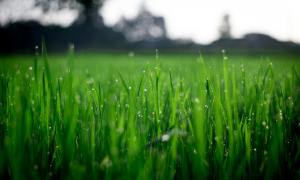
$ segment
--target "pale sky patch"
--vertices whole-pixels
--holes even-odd
[[[190,38],[201,43],[208,43],[218,38],[218,27],[223,14],[227,13],[231,15],[232,32],[235,37],[240,37],[250,32],[265,33],[281,40],[290,40],[300,42],[300,12],[298,9],[300,6],[300,0],[144,0],[149,10],[155,14],[165,17],[168,33],[171,38]],[[116,23],[122,15],[123,16],[131,18],[137,14],[138,8],[142,1],[143,0],[110,0],[103,9],[103,15],[105,18],[107,24],[112,25]]]
[[[74,22],[78,16],[78,10],[62,9],[54,12],[52,11],[45,13],[40,9],[42,8],[35,7],[34,2],[33,0],[5,0],[7,1],[2,1],[0,4],[0,25],[6,25],[7,23],[11,23],[22,20],[24,21],[31,20],[37,20],[41,22],[41,24],[47,25],[50,24],[57,24],[66,27],[70,25]]]

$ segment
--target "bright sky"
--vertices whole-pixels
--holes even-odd
[[[296,42],[300,42],[300,0],[108,0],[102,10],[102,14],[107,25],[113,25],[123,16],[130,18],[136,16],[139,8],[143,1],[150,11],[157,15],[163,16],[165,19],[169,37],[174,38],[190,38],[200,43],[208,43],[214,40],[218,37],[218,28],[222,16],[225,12],[231,15],[232,33],[235,37],[240,37],[245,34],[251,32],[265,33],[281,40],[291,40]],[[42,19],[45,23],[50,22],[58,23],[66,25],[71,24],[77,16],[77,12],[64,10],[58,13],[43,15],[38,9],[32,10],[32,0],[8,0],[5,5],[4,0],[0,6],[0,23],[4,23],[8,19],[12,20],[17,19]],[[14,2],[19,5],[19,9],[14,10],[16,4],[13,5]]]
[[[73,21],[77,18],[78,14],[79,13],[75,10],[63,9],[58,11],[46,13],[46,15],[40,8],[36,7],[35,8],[34,0],[0,0],[0,25],[5,25],[9,22],[15,22],[21,20],[37,20],[46,25],[47,24],[58,24],[63,26],[67,26],[71,25]],[[53,7],[51,8],[55,9],[58,7]]]

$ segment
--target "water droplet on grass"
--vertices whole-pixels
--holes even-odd
[[[193,151],[194,154],[197,154],[197,152],[195,148]]]
[[[89,79],[85,82],[90,85],[94,83],[94,79],[92,78]]]
[[[112,162],[108,156],[105,156],[101,163],[100,162],[100,167],[103,169],[108,168],[112,166]]]
[[[167,142],[170,138],[171,137],[167,134],[164,134],[161,139],[162,142]]]
[[[128,54],[128,57],[132,58],[135,57],[135,53],[132,51],[131,50]]]

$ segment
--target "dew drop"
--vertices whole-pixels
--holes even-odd
[[[171,137],[167,134],[164,134],[161,139],[163,143],[164,142],[167,142],[170,138]]]

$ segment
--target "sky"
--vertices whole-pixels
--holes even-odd
[[[237,38],[241,37],[246,34],[251,32],[268,34],[280,40],[288,40],[300,43],[300,0],[107,0],[100,13],[103,15],[105,23],[110,26],[114,25],[123,15],[127,18],[133,18],[138,14],[139,8],[143,5],[154,14],[165,18],[168,35],[171,38],[191,39],[199,43],[210,43],[218,38],[218,28],[221,22],[222,16],[226,13],[230,15],[233,36]],[[33,0],[5,0],[0,3],[0,24],[4,24],[22,19],[34,19],[39,20],[44,24],[60,24],[64,26],[68,26],[75,20],[78,14],[77,10],[70,10],[66,9],[45,14],[38,8],[34,7]]]

